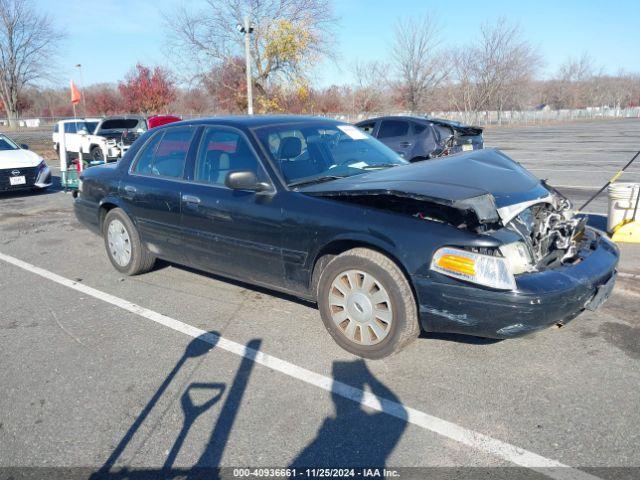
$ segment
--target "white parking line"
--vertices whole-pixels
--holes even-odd
[[[542,171],[565,172],[571,172],[594,173],[600,173],[610,175],[617,173],[617,171],[592,170],[576,169],[559,169],[552,167],[547,168],[541,167],[527,167],[527,170],[534,171]],[[640,174],[640,172],[625,172],[626,175],[636,175]]]
[[[595,191],[599,189],[603,185],[595,186],[586,186],[566,185],[562,185],[554,184],[550,186],[553,186],[554,188],[563,189],[561,188],[568,189],[576,189],[587,190],[591,190]]]
[[[17,267],[64,286],[108,303],[194,338],[198,338],[217,347],[240,356],[248,358],[257,363],[301,381],[373,409],[379,411],[468,446],[497,456],[522,467],[528,468],[558,480],[595,480],[599,478],[577,469],[481,433],[466,428],[454,423],[348,385],[260,351],[248,348],[243,345],[214,334],[104,292],[66,278],[8,255],[0,253],[0,259]]]

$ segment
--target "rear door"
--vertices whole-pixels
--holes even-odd
[[[264,169],[258,156],[243,132],[226,126],[208,126],[202,133],[197,152],[189,169],[188,180],[183,186],[182,203],[182,225],[185,245],[188,250],[189,263],[195,266],[254,283],[277,286],[283,283],[283,265],[281,251],[281,227],[283,212],[279,195],[275,190],[257,193],[252,191],[233,190],[225,186],[226,176],[233,171],[253,171],[260,181],[272,183]]]
[[[76,132],[78,132],[78,122],[70,122],[64,123],[65,141],[65,146],[67,151],[75,153],[79,152],[80,142],[80,135]]]
[[[183,247],[180,224],[181,200],[181,188],[183,184],[185,166],[198,128],[191,126],[181,126],[161,130],[147,140],[146,144],[141,148],[130,168],[129,174],[125,176],[120,186],[120,195],[134,219],[142,240],[153,253],[163,258],[184,263],[186,258]]]
[[[414,144],[409,121],[405,120],[386,119],[381,121],[376,134],[376,138],[393,150],[405,158],[410,159],[410,154]]]

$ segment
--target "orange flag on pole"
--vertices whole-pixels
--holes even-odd
[[[71,103],[74,105],[80,103],[81,99],[81,94],[80,90],[76,87],[72,79],[70,83],[71,93]]]

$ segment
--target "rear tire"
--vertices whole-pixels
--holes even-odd
[[[416,302],[410,284],[402,271],[393,260],[379,252],[364,248],[355,248],[333,258],[326,266],[320,275],[317,294],[318,305],[323,322],[327,330],[338,344],[344,349],[360,357],[378,359],[389,356],[399,351],[416,338],[420,332]]]
[[[108,212],[104,219],[102,231],[106,249],[109,259],[116,270],[126,275],[131,276],[145,273],[151,270],[155,262],[155,257],[146,248],[142,243],[135,227],[130,219],[122,209],[118,208],[114,208]]]

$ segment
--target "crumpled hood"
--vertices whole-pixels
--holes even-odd
[[[17,149],[19,150],[10,150],[0,151],[0,169],[21,168],[36,167],[43,159],[35,153],[29,150]]]
[[[498,210],[508,206],[550,197],[550,193],[535,176],[497,149],[484,149],[441,158],[414,163],[339,179],[334,181],[301,187],[298,191],[311,195],[322,196],[367,195],[391,195],[429,201],[466,210],[473,210],[481,223],[496,222],[500,217]]]
[[[430,201],[463,209],[474,210],[482,223],[499,220],[498,209],[512,205],[548,197],[550,193],[535,176],[497,149],[485,149],[367,173],[323,183],[301,187],[299,191],[307,194],[322,196],[365,195],[385,194]]]

